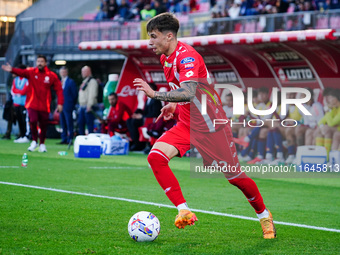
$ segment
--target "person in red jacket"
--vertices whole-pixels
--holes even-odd
[[[127,128],[126,121],[131,117],[132,113],[131,109],[125,104],[123,102],[119,101],[118,96],[117,94],[113,92],[108,96],[109,104],[110,102],[109,115],[108,113],[107,119],[102,121],[101,132],[103,133],[107,133],[111,136],[113,136],[115,132],[127,133]]]
[[[64,98],[61,83],[56,74],[48,69],[46,57],[42,55],[38,55],[35,68],[27,69],[25,70],[17,68],[12,68],[11,64],[2,65],[3,70],[28,79],[29,84],[25,106],[28,112],[30,121],[30,127],[33,140],[28,148],[29,151],[34,151],[38,146],[38,121],[41,132],[39,138],[40,139],[39,152],[47,152],[46,147],[44,143],[45,141],[49,116],[51,101],[51,88],[52,86],[57,95],[58,99],[57,111],[62,112]]]

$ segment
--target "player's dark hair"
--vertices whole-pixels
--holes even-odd
[[[39,55],[38,54],[37,59],[39,58],[43,58],[45,61],[46,63],[47,61],[47,59],[45,55]]]
[[[178,19],[172,14],[167,12],[166,13],[162,13],[156,16],[149,20],[146,27],[147,31],[147,32],[151,32],[157,30],[162,33],[166,31],[170,31],[171,32],[176,36],[179,29],[179,23]]]
[[[110,96],[115,96],[116,100],[118,97],[117,93],[113,92],[108,95]]]

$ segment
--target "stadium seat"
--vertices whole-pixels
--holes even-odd
[[[328,21],[327,17],[321,17],[317,18],[316,30],[317,29],[321,29],[328,28]]]

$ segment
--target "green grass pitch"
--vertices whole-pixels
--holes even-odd
[[[199,221],[194,225],[181,230],[173,226],[177,209],[95,197],[0,184],[0,254],[194,254],[340,254],[340,233],[282,225],[276,225],[278,238],[274,240],[263,240],[260,222],[196,212]],[[28,168],[21,168],[21,158],[29,144],[15,144],[11,141],[0,141],[0,181],[120,198],[124,198],[171,205],[148,167],[145,155],[131,153],[127,156],[103,156],[99,159],[84,159],[74,158],[72,148],[66,156],[59,156],[58,151],[67,150],[63,146],[55,144],[58,140],[47,140],[47,153],[32,152],[28,154]],[[296,223],[340,230],[340,178],[318,179],[255,179],[267,205],[276,221]],[[177,159],[171,161],[171,166],[181,185],[184,194],[190,207],[198,209],[251,217],[257,217],[240,191],[231,185],[224,178],[190,178],[189,158]],[[161,231],[159,236],[153,243],[136,243],[128,236],[127,223],[132,215],[141,210],[150,211],[158,217],[161,223]]]

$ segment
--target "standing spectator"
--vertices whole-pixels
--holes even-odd
[[[154,3],[154,8],[156,11],[157,16],[158,14],[163,13],[167,11],[166,7],[160,0],[156,0]]]
[[[98,84],[95,78],[92,77],[92,72],[90,66],[84,66],[81,70],[81,74],[83,79],[84,79],[80,87],[78,99],[80,108],[79,109],[78,121],[79,133],[81,135],[85,135],[85,123],[89,133],[93,133],[94,127],[94,121],[95,117],[93,113],[94,107],[97,103],[98,89]]]
[[[197,10],[197,1],[195,0],[190,0],[189,2],[190,12],[196,12]]]
[[[2,138],[3,139],[11,140],[12,125],[16,123],[16,118],[13,104],[13,100],[11,95],[9,95],[9,99],[6,102],[4,108],[3,115],[3,119],[7,121],[7,127],[6,132]]]
[[[230,18],[234,19],[239,17],[241,7],[240,9],[240,7],[242,3],[242,1],[240,0],[234,0],[234,1],[232,5],[228,10],[229,11],[227,11]]]
[[[150,4],[146,4],[143,10],[141,10],[141,19],[144,20],[148,20],[155,16],[156,16],[156,10],[152,8]]]
[[[101,0],[101,2],[100,9],[95,18],[95,20],[104,20],[108,18],[108,4],[106,0]]]
[[[126,0],[121,0],[121,4],[118,8],[118,13],[123,20],[126,20],[129,16],[130,18],[130,9],[129,5]]]
[[[131,4],[130,12],[128,17],[126,18],[130,20],[136,18],[136,17],[140,18],[140,12],[144,7],[144,0],[133,0]]]
[[[57,94],[58,100],[57,111],[61,113],[63,106],[63,101],[64,101],[61,84],[56,74],[48,69],[46,57],[43,55],[38,55],[35,68],[27,69],[12,68],[12,66],[8,64],[2,66],[3,71],[11,72],[19,76],[26,77],[29,82],[29,87],[25,106],[28,112],[30,121],[30,127],[33,140],[28,148],[29,151],[34,151],[38,146],[38,122],[41,131],[39,137],[40,139],[39,152],[47,152],[46,147],[44,143],[45,141],[49,116],[51,101],[51,88],[53,88]]]
[[[279,13],[286,13],[289,7],[289,1],[285,0],[279,0],[276,2],[276,6],[277,8]]]
[[[115,15],[119,14],[118,13],[118,6],[116,2],[116,0],[110,0],[108,3],[107,9],[108,9],[107,13],[108,13],[107,15],[108,19],[113,19]]]
[[[340,9],[340,0],[330,0],[330,5],[329,3],[330,9]],[[327,0],[326,2],[328,2]]]
[[[240,7],[240,11],[239,15],[242,16],[253,15],[252,13],[252,9],[254,2],[253,0],[242,0],[241,6]]]
[[[113,92],[108,97],[108,98],[110,105],[109,112],[107,118],[107,119],[102,121],[101,133],[107,133],[111,136],[113,136],[115,132],[123,133],[127,133],[127,128],[126,121],[131,117],[132,113],[131,109],[125,104],[123,102],[119,101],[118,96],[117,94]]]
[[[75,83],[72,79],[68,77],[68,70],[65,66],[60,69],[61,82],[63,90],[64,100],[63,110],[60,114],[60,122],[62,130],[61,137],[61,142],[58,144],[67,144],[72,143],[74,131],[73,120],[72,114],[76,104],[78,96],[77,87]]]
[[[14,79],[13,79],[11,91],[12,96],[13,100],[13,104],[15,109],[16,116],[17,122],[18,120],[19,132],[20,132],[18,138],[13,142],[18,143],[27,143],[30,141],[29,140],[26,133],[26,110],[25,106],[27,89],[28,89],[28,81],[26,78],[20,77],[14,74],[13,75]],[[27,66],[23,65],[20,65],[19,68],[25,70]]]

